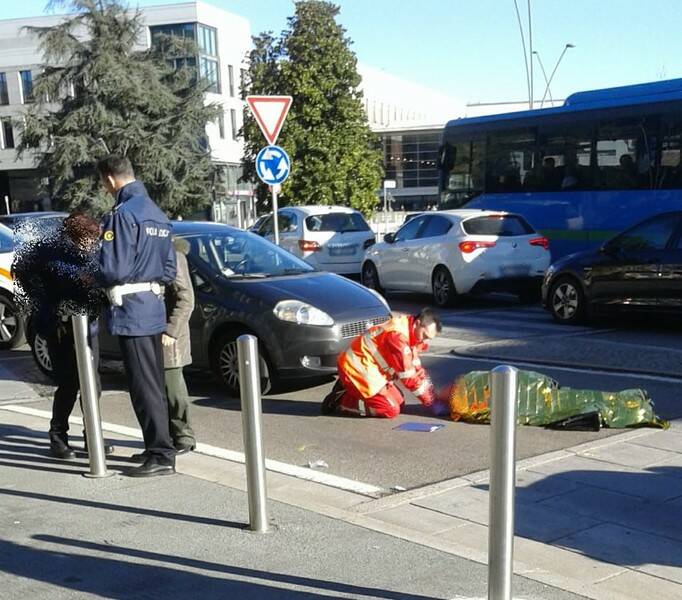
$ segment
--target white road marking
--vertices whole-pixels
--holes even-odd
[[[534,369],[543,368],[567,372],[601,375],[606,376],[628,378],[660,382],[665,383],[673,383],[678,384],[682,381],[682,377],[670,377],[645,374],[639,374],[635,372],[624,372],[585,368],[568,367],[539,362],[532,362],[513,360],[470,357],[462,355],[427,353],[424,355],[435,358],[446,358],[455,360],[488,363],[499,364],[504,363],[533,368]]]
[[[269,459],[266,459],[265,464],[267,470],[277,473],[351,492],[374,498],[387,494],[388,490],[380,487],[326,473],[319,472],[312,469]],[[202,443],[198,443],[195,452],[234,462],[245,464],[245,458],[243,453],[222,448]],[[47,419],[51,418],[51,412],[24,406],[10,405],[1,405],[1,410]],[[141,430],[125,426],[104,422],[101,429],[114,433],[142,440]],[[76,425],[82,426],[82,419],[78,417],[70,417],[69,422]]]

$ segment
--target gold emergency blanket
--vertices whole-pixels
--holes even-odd
[[[640,389],[630,389],[617,392],[610,392],[591,390],[580,390],[560,387],[556,381],[540,373],[518,370],[517,421],[519,425],[546,426],[568,429],[592,429],[597,430],[601,427],[618,428],[645,426],[667,428],[669,424],[655,415],[652,402],[645,391]],[[452,420],[473,423],[489,423],[491,402],[490,373],[486,371],[474,371],[461,376],[449,387],[440,392],[440,400],[449,405]]]

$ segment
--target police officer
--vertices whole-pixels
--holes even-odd
[[[142,182],[136,180],[130,161],[125,157],[111,155],[98,162],[97,167],[103,185],[116,199],[113,210],[103,220],[100,260],[101,274],[110,303],[108,323],[109,333],[118,336],[132,403],[143,433],[146,459],[142,465],[129,471],[129,476],[144,477],[173,474],[175,470],[175,450],[170,436],[168,407],[164,392],[163,356],[160,336],[166,331],[166,315],[161,284],[171,284],[176,274],[176,260],[171,238],[171,225],[167,217],[150,198]]]

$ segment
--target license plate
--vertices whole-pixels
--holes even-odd
[[[344,245],[342,246],[328,246],[330,256],[346,256],[353,255],[356,253],[357,245]]]
[[[528,265],[512,265],[510,266],[503,266],[500,270],[501,276],[508,277],[528,276],[530,268]]]

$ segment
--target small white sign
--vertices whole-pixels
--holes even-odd
[[[396,181],[394,180],[384,180],[384,189],[393,189],[397,187]]]

